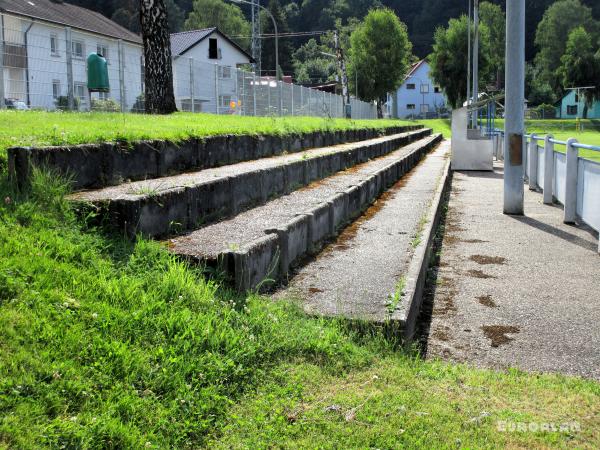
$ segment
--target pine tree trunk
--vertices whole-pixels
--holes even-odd
[[[168,114],[177,111],[174,96],[170,38],[166,6],[163,0],[140,0],[140,18],[144,49],[145,71],[145,112],[153,114]]]

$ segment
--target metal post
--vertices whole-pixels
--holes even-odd
[[[123,42],[120,38],[118,41],[118,59],[119,81],[120,103],[121,108],[121,112],[125,112],[127,107],[126,100],[125,96],[126,96],[125,90],[124,73],[124,59]]]
[[[268,115],[271,115],[271,81],[268,81],[267,87],[268,101]]]
[[[566,180],[565,191],[564,214],[564,223],[575,223],[577,204],[577,188],[578,166],[578,149],[572,145],[578,141],[573,138],[567,139],[566,154]]]
[[[4,75],[4,27],[3,16],[0,16],[0,109],[5,109],[5,104]]]
[[[524,129],[524,97],[525,41],[525,0],[507,0],[506,13],[506,89],[505,112],[505,139],[504,152],[505,156],[504,179],[504,201],[503,210],[505,214],[523,215],[524,209],[523,156],[522,152]]]
[[[282,116],[283,114],[283,83],[282,81],[278,81],[279,89],[279,116]]]
[[[72,57],[72,31],[70,27],[65,27],[66,53],[67,75],[67,86],[68,108],[71,111],[75,109],[74,92],[73,68]]]
[[[195,102],[194,75],[193,64],[194,60],[191,58],[189,58],[189,87],[190,91],[191,107],[191,112],[195,113]]]
[[[529,190],[536,190],[538,186],[538,148],[537,141],[535,138],[535,134],[532,134],[530,139],[529,146],[528,150],[529,150],[528,160],[529,168]]]
[[[292,82],[291,87],[291,115],[294,116],[294,85]]]
[[[471,0],[469,0],[468,21],[468,41],[467,74],[467,105],[470,101],[471,91],[471,22],[472,18],[471,11],[472,11]]]
[[[473,55],[473,101],[476,102],[478,101],[478,74],[479,40],[479,0],[474,0],[474,9],[473,13],[474,25],[474,32]],[[475,111],[473,115],[473,128],[477,128],[478,118],[478,111]]]
[[[218,64],[215,64],[214,67],[215,87],[214,85],[215,99],[215,108],[216,114],[219,114],[219,100],[218,79]]]
[[[252,92],[253,96],[253,116],[256,116],[257,114],[257,109],[256,90],[257,87],[256,82],[256,73],[254,73],[253,76]]]
[[[544,145],[544,175],[543,198],[543,204],[553,204],[553,188],[554,166],[554,144],[551,140],[553,136],[551,135],[546,135]]]

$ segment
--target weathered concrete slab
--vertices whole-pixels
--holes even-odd
[[[274,280],[284,278],[290,269],[308,254],[319,249],[327,238],[348,220],[359,215],[361,211],[381,193],[384,184],[379,183],[380,190],[368,190],[364,186],[370,186],[391,165],[398,166],[396,171],[398,178],[405,173],[398,167],[410,168],[406,161],[418,162],[442,137],[436,135],[411,144],[387,155],[359,165],[240,214],[231,219],[207,226],[185,235],[169,240],[168,245],[172,252],[193,261],[203,261],[213,265],[224,260],[224,255],[229,253],[248,255],[244,260],[245,268],[233,267],[226,269],[235,279],[235,285],[244,289],[257,287],[258,281],[269,277]],[[278,249],[264,245],[265,235],[277,236]],[[264,263],[270,258],[271,264]],[[252,264],[253,257],[257,264]]]
[[[374,129],[339,131],[328,131],[283,135],[222,135],[188,139],[181,142],[157,141],[142,141],[129,144],[107,143],[36,148],[28,147],[17,147],[8,149],[9,174],[18,186],[24,186],[27,182],[32,166],[44,166],[70,178],[76,190],[118,185],[128,180],[134,181],[162,177],[189,171],[215,167],[319,147],[326,141],[329,146],[413,131],[424,127],[415,125],[409,126],[390,127],[384,130]]]
[[[98,218],[108,217],[112,225],[130,236],[140,233],[147,236],[156,237],[165,236],[174,231],[194,229],[200,224],[205,224],[239,212],[290,192],[315,180],[319,180],[359,162],[364,162],[431,134],[429,128],[398,134],[360,142],[309,150],[298,153],[277,156],[163,178],[134,182],[112,187],[75,193],[68,198],[75,201],[94,204],[99,211]],[[163,210],[169,211],[168,220],[164,217]]]
[[[562,224],[563,212],[560,207],[543,205],[541,194],[525,189],[525,216],[510,216],[502,214],[503,194],[502,165],[496,165],[494,172],[454,172],[436,289],[433,295],[433,308],[427,348],[428,358],[439,357],[486,367],[502,368],[510,366],[532,371],[559,372],[600,379],[600,260],[597,254],[597,237],[590,229]]]
[[[421,266],[427,252],[429,227],[434,222],[449,165],[449,142],[444,142],[386,192],[355,222],[345,230],[312,261],[297,272],[286,288],[277,293],[276,296],[297,299],[307,312],[320,315],[345,317],[377,322],[398,321],[402,327],[412,329],[416,316],[413,310],[418,310],[420,298],[413,296],[416,290]],[[415,257],[419,259],[412,270],[411,262]],[[409,316],[412,323],[408,324]]]

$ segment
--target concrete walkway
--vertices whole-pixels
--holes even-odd
[[[568,226],[562,223],[561,207],[542,205],[542,194],[525,190],[525,217],[502,215],[503,189],[502,166],[497,165],[494,172],[454,172],[441,258],[436,287],[432,295],[433,301],[427,351],[428,358],[439,357],[493,368],[516,367],[529,371],[558,372],[600,379],[600,260],[596,233],[585,227]]]

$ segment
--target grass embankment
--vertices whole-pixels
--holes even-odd
[[[581,120],[582,131],[576,131],[576,120],[527,120],[525,124],[527,133],[533,133],[543,135],[548,134],[552,134],[556,139],[565,141],[570,138],[575,138],[581,143],[592,145],[600,146],[600,120]],[[431,128],[437,133],[443,133],[445,138],[451,138],[450,119],[431,119],[416,122]],[[600,163],[600,152],[580,149],[579,153],[581,157],[595,161]],[[501,129],[505,126],[503,120],[496,120],[496,127]],[[555,151],[565,152],[565,147],[560,145],[555,145]],[[539,145],[543,145],[542,141]]]
[[[340,130],[362,128],[383,128],[398,125],[405,125],[409,122],[396,121],[353,120],[307,117],[283,118],[275,117],[271,118],[185,113],[179,113],[163,116],[154,116],[139,114],[102,113],[98,112],[82,113],[27,111],[5,111],[0,111],[0,159],[5,159],[5,149],[15,146],[41,146],[78,144],[108,141],[124,141],[129,142],[146,139],[161,139],[175,141],[180,141],[187,138],[221,134],[285,134],[323,130]]]
[[[515,371],[497,372],[422,360],[401,351],[377,332],[359,335],[340,322],[306,317],[296,306],[286,302],[275,303],[256,295],[240,296],[204,278],[200,271],[175,260],[160,244],[139,240],[135,244],[88,227],[74,217],[62,195],[67,191],[54,177],[37,174],[28,195],[15,195],[5,184],[0,190],[0,364],[0,448],[196,448],[204,446],[230,448],[299,447],[326,448],[405,447],[600,446],[600,384],[556,375],[530,375]],[[500,432],[497,421],[516,423],[579,423],[579,431]]]

